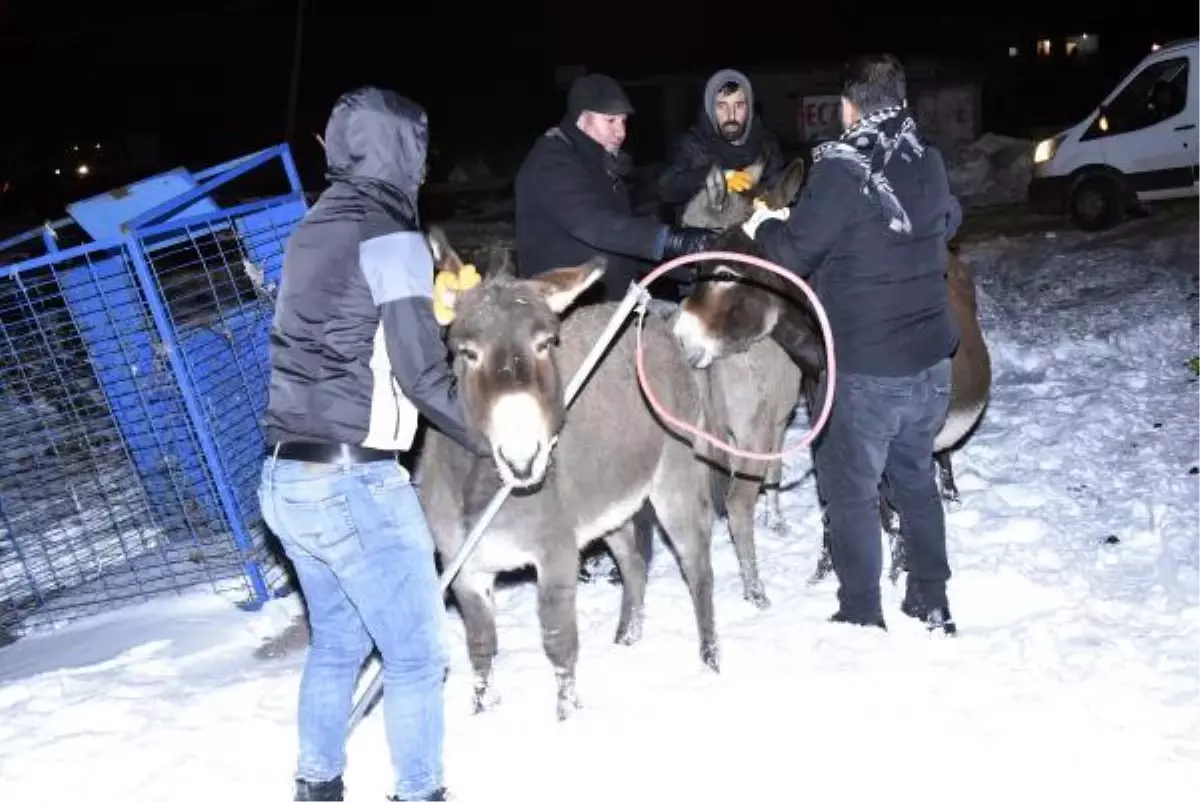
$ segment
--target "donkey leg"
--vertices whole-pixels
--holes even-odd
[[[451,587],[464,624],[469,656],[474,675],[473,709],[476,714],[492,707],[500,701],[492,685],[494,659],[497,653],[497,637],[493,594],[495,574],[463,569],[454,580]]]
[[[674,547],[692,598],[699,634],[701,659],[714,671],[719,671],[719,648],[716,634],[713,598],[713,573],[711,559],[712,512],[708,490],[708,467],[693,458],[691,451],[673,442],[666,446],[670,450],[659,470],[651,500],[664,533]]]
[[[949,449],[935,454],[942,498],[953,510],[961,506],[961,498],[955,481]]]
[[[763,524],[779,535],[784,534],[785,526],[780,497],[780,486],[782,482],[782,465],[780,460],[774,460],[767,469],[762,484],[766,504],[762,518]]]
[[[771,605],[759,575],[757,561],[754,524],[754,515],[760,482],[745,478],[743,474],[735,473],[727,500],[727,518],[742,581],[744,598],[760,609],[765,609]]]
[[[821,523],[822,529],[822,545],[818,561],[813,573],[807,581],[808,585],[812,586],[824,580],[834,569],[832,554],[830,522],[825,500],[821,492],[819,482],[816,489],[818,504],[822,511]],[[814,395],[816,384],[806,379],[802,386],[807,393],[810,412],[810,418],[814,416],[813,410],[817,409]]]
[[[890,562],[888,573],[888,579],[894,586],[897,582],[900,574],[907,570],[907,553],[901,520],[891,501],[890,487],[885,478],[881,483],[880,488],[879,507],[882,527],[888,539]]]
[[[579,705],[576,693],[575,673],[579,647],[576,610],[577,576],[579,567],[578,552],[572,543],[563,543],[564,548],[546,550],[537,564],[538,608],[544,651],[553,667],[557,684],[557,715],[559,720],[565,720]],[[575,539],[572,531],[569,538]]]
[[[632,645],[640,641],[643,633],[645,596],[647,583],[646,549],[642,541],[645,536],[644,530],[631,521],[607,536],[605,541],[612,553],[620,574],[622,593],[620,616],[614,642],[623,645]]]
[[[831,547],[831,540],[829,516],[827,512],[822,512],[822,549],[815,569],[808,581],[809,586],[819,583],[833,571],[833,561]]]

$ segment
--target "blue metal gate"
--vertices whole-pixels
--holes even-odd
[[[268,333],[286,238],[305,211],[304,196],[287,146],[278,146],[193,174],[180,168],[68,206],[69,218],[0,244],[0,256],[39,243],[46,253],[0,268],[0,442],[8,444],[0,460],[0,638],[152,596],[206,586],[254,608],[286,585],[285,574],[268,546],[255,495],[265,444],[261,420],[266,405]],[[242,185],[261,179],[274,165],[282,192],[246,202]]]

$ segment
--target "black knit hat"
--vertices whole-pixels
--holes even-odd
[[[606,75],[595,73],[581,76],[573,82],[568,95],[568,112],[574,116],[586,110],[601,114],[632,114],[634,110],[627,96],[617,81]]]

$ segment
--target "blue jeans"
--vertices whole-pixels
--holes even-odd
[[[831,417],[815,444],[814,457],[818,486],[829,517],[831,553],[839,583],[838,597],[841,611],[856,621],[881,617],[880,583],[882,552],[879,506],[879,483],[886,476],[891,501],[901,518],[908,557],[909,582],[932,607],[946,605],[946,583],[950,575],[946,551],[945,513],[936,487],[933,454],[934,439],[945,421],[949,406],[951,363],[948,358],[913,376],[878,376],[838,373]]]
[[[443,786],[444,688],[446,661],[441,639],[444,608],[437,578],[432,540],[422,508],[406,470],[393,460],[347,466],[266,458],[258,494],[264,520],[280,540],[295,569],[306,604],[312,637],[300,688],[298,778],[314,781],[330,780],[343,774],[348,723],[357,677],[374,644],[382,656],[384,686],[383,709],[399,799],[422,799]]]

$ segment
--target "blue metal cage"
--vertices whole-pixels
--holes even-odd
[[[6,446],[0,465],[0,638],[157,595],[206,585],[254,608],[287,585],[280,562],[271,555],[255,494],[265,446],[263,427],[268,375],[267,337],[286,239],[307,208],[289,149],[284,144],[193,174],[181,168],[70,205],[65,219],[0,243],[0,258],[36,244],[45,252],[0,268],[0,439]],[[282,191],[248,200],[246,187],[274,167]]]

